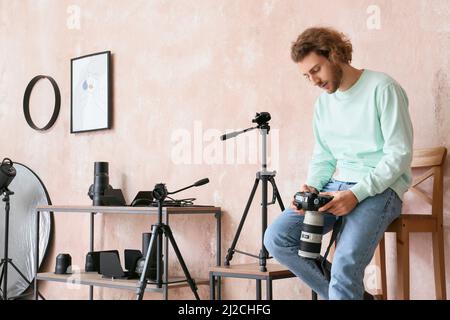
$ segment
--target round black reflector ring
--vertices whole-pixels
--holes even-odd
[[[26,120],[29,126],[34,129],[39,131],[43,131],[47,130],[53,126],[56,121],[59,114],[61,101],[60,91],[58,86],[56,82],[52,77],[43,75],[38,75],[31,80],[28,85],[25,91],[23,102],[23,106],[24,114]],[[36,83],[42,79],[48,79],[52,85],[54,90],[55,96],[55,104],[52,116],[48,124],[41,128],[35,125],[30,115],[29,102],[32,90]]]

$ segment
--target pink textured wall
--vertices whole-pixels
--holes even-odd
[[[152,189],[155,183],[165,182],[172,190],[208,176],[211,184],[179,195],[197,197],[197,203],[213,204],[224,208],[222,254],[230,245],[259,166],[251,161],[240,162],[231,155],[229,159],[217,157],[212,160],[199,152],[214,153],[214,139],[218,132],[249,127],[256,111],[268,111],[272,113],[271,163],[278,171],[276,181],[286,204],[304,179],[313,145],[311,123],[314,100],[320,92],[305,82],[290,59],[290,44],[303,29],[315,25],[333,26],[349,35],[354,45],[354,66],[387,72],[402,84],[410,97],[410,109],[415,131],[415,147],[449,146],[450,51],[450,2],[446,0],[413,0],[409,1],[367,0],[324,1],[264,0],[127,1],[113,0],[82,1],[78,0],[0,0],[0,127],[5,134],[0,135],[1,153],[34,169],[45,183],[54,204],[90,204],[86,192],[92,181],[94,161],[108,161],[110,165],[110,183],[123,190],[127,201],[131,201],[137,191]],[[112,130],[70,135],[70,58],[104,50],[111,50],[113,54],[114,121]],[[215,226],[212,216],[172,217],[171,226],[193,276],[206,278],[209,266],[214,264]],[[24,91],[29,79],[38,74],[49,74],[58,82],[62,97],[61,113],[53,128],[45,133],[34,132],[25,122],[21,105]],[[96,248],[140,248],[141,233],[147,231],[154,220],[142,217],[100,216],[96,217]],[[55,239],[46,264],[46,270],[53,270],[56,253],[69,252],[75,265],[83,266],[88,246],[88,218],[80,215],[58,214],[56,218]],[[416,299],[435,298],[430,235],[413,235],[411,239],[411,298]],[[257,254],[260,246],[259,192],[238,244],[239,249]],[[51,115],[53,100],[51,86],[43,81],[36,87],[31,101],[33,118],[38,125],[43,125]],[[280,299],[309,299],[310,291],[301,281],[279,280],[274,283],[274,297]],[[87,298],[88,288],[70,289],[63,284],[43,283],[41,289],[48,299]],[[225,299],[254,299],[254,282],[229,279],[223,285]],[[192,160],[180,163],[173,154],[177,142],[172,139],[180,132],[190,133]],[[447,280],[450,278],[449,189],[449,173],[446,169],[444,211]],[[394,242],[387,236],[389,265],[389,295],[394,296]],[[133,292],[108,289],[95,289],[95,298],[132,298]],[[170,291],[170,297],[191,299],[193,294],[187,289]],[[232,262],[254,262],[249,258],[236,254]],[[201,298],[208,298],[208,286],[199,286]],[[272,206],[269,215],[269,222],[280,212]],[[181,271],[172,256],[173,273]],[[161,295],[153,294],[145,297],[158,299]],[[225,145],[231,148],[238,142],[233,141]]]

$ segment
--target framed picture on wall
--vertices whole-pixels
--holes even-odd
[[[111,83],[110,79],[111,51],[105,51],[71,59],[71,133],[85,132],[90,131],[109,129],[111,128]]]

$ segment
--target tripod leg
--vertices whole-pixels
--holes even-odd
[[[152,229],[152,234],[147,251],[144,266],[141,274],[136,293],[136,300],[142,300],[145,290],[147,283],[147,278],[146,276],[149,265],[149,262],[152,251],[153,245],[156,240],[157,234],[159,232],[159,228],[155,225]],[[160,277],[158,273],[157,278]]]
[[[269,181],[272,186],[273,190],[273,194],[276,198],[279,203],[281,210],[284,211],[284,206],[273,176],[264,176],[260,179],[262,179],[262,233],[261,246],[261,250],[259,254],[259,261],[260,271],[264,272],[267,271],[266,264],[266,260],[270,258],[267,250],[264,245],[264,235],[267,228],[268,223],[267,218],[268,211],[267,210],[268,205],[267,196],[267,185]]]
[[[0,267],[3,265],[2,271],[0,277],[0,285],[2,282],[4,274],[4,270],[7,266],[7,265],[4,260],[3,260],[0,265]]]
[[[282,201],[281,196],[279,192],[275,182],[274,177],[270,177],[269,180],[271,182],[273,189],[273,191],[279,204],[281,211],[284,211],[285,209],[284,205]]]
[[[157,230],[159,231],[157,235],[156,240],[157,244],[156,245],[156,258],[157,256],[156,265],[156,270],[157,274],[156,279],[157,286],[158,288],[162,288],[162,281],[163,283],[162,276],[162,248],[163,238],[162,229],[158,228]],[[167,283],[166,282],[166,286],[165,289],[167,287]],[[167,267],[167,262],[166,265]]]
[[[3,282],[5,268],[7,268],[7,263],[5,263],[5,260],[3,260],[0,265],[0,266],[3,265],[3,266],[0,277],[0,287]],[[4,300],[4,297],[3,288],[2,286],[2,291],[1,300]]]
[[[11,265],[22,278],[26,281],[28,285],[31,285],[31,283],[24,275],[17,267],[12,261],[9,262]]]
[[[252,202],[258,186],[259,182],[259,178],[256,178],[249,198],[239,225],[231,246],[228,250],[228,252],[226,256],[224,264],[228,267],[230,261],[232,260],[236,245],[244,224],[246,218]]]
[[[197,292],[197,288],[194,281],[190,275],[180,251],[176,243],[172,233],[170,227],[166,225],[163,225],[162,228],[163,228],[163,232],[169,239],[180,264],[186,277],[188,283],[196,299],[197,300],[201,300],[200,299]]]
[[[262,249],[261,249],[259,257],[260,261],[260,270],[262,271],[266,271],[266,259],[270,259],[268,252],[264,245],[264,235],[265,231],[267,228],[267,210],[268,209],[264,208],[264,204],[267,200],[265,199],[266,197],[263,192],[263,224],[262,229],[263,227],[262,233],[263,237],[262,242]],[[273,193],[277,200],[282,211],[286,210],[285,209],[284,205],[277,187],[273,176],[268,176],[268,180],[271,184],[273,189]],[[262,182],[264,182],[263,187],[265,189],[264,187],[265,181]]]
[[[9,262],[11,265],[21,277],[28,285],[33,286],[32,282],[28,280],[25,276],[14,263],[10,260]],[[40,297],[44,300],[46,299],[38,292],[39,297]],[[16,296],[15,298],[17,298]]]

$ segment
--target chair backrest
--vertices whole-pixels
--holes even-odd
[[[409,190],[421,198],[432,206],[432,215],[441,220],[443,211],[443,166],[445,162],[447,151],[446,147],[435,147],[437,148],[414,149],[411,167],[412,169],[417,168],[430,168],[426,172],[419,176],[414,178],[411,186]],[[431,198],[421,190],[417,188],[418,185],[431,177],[433,177],[433,185],[432,198]]]

